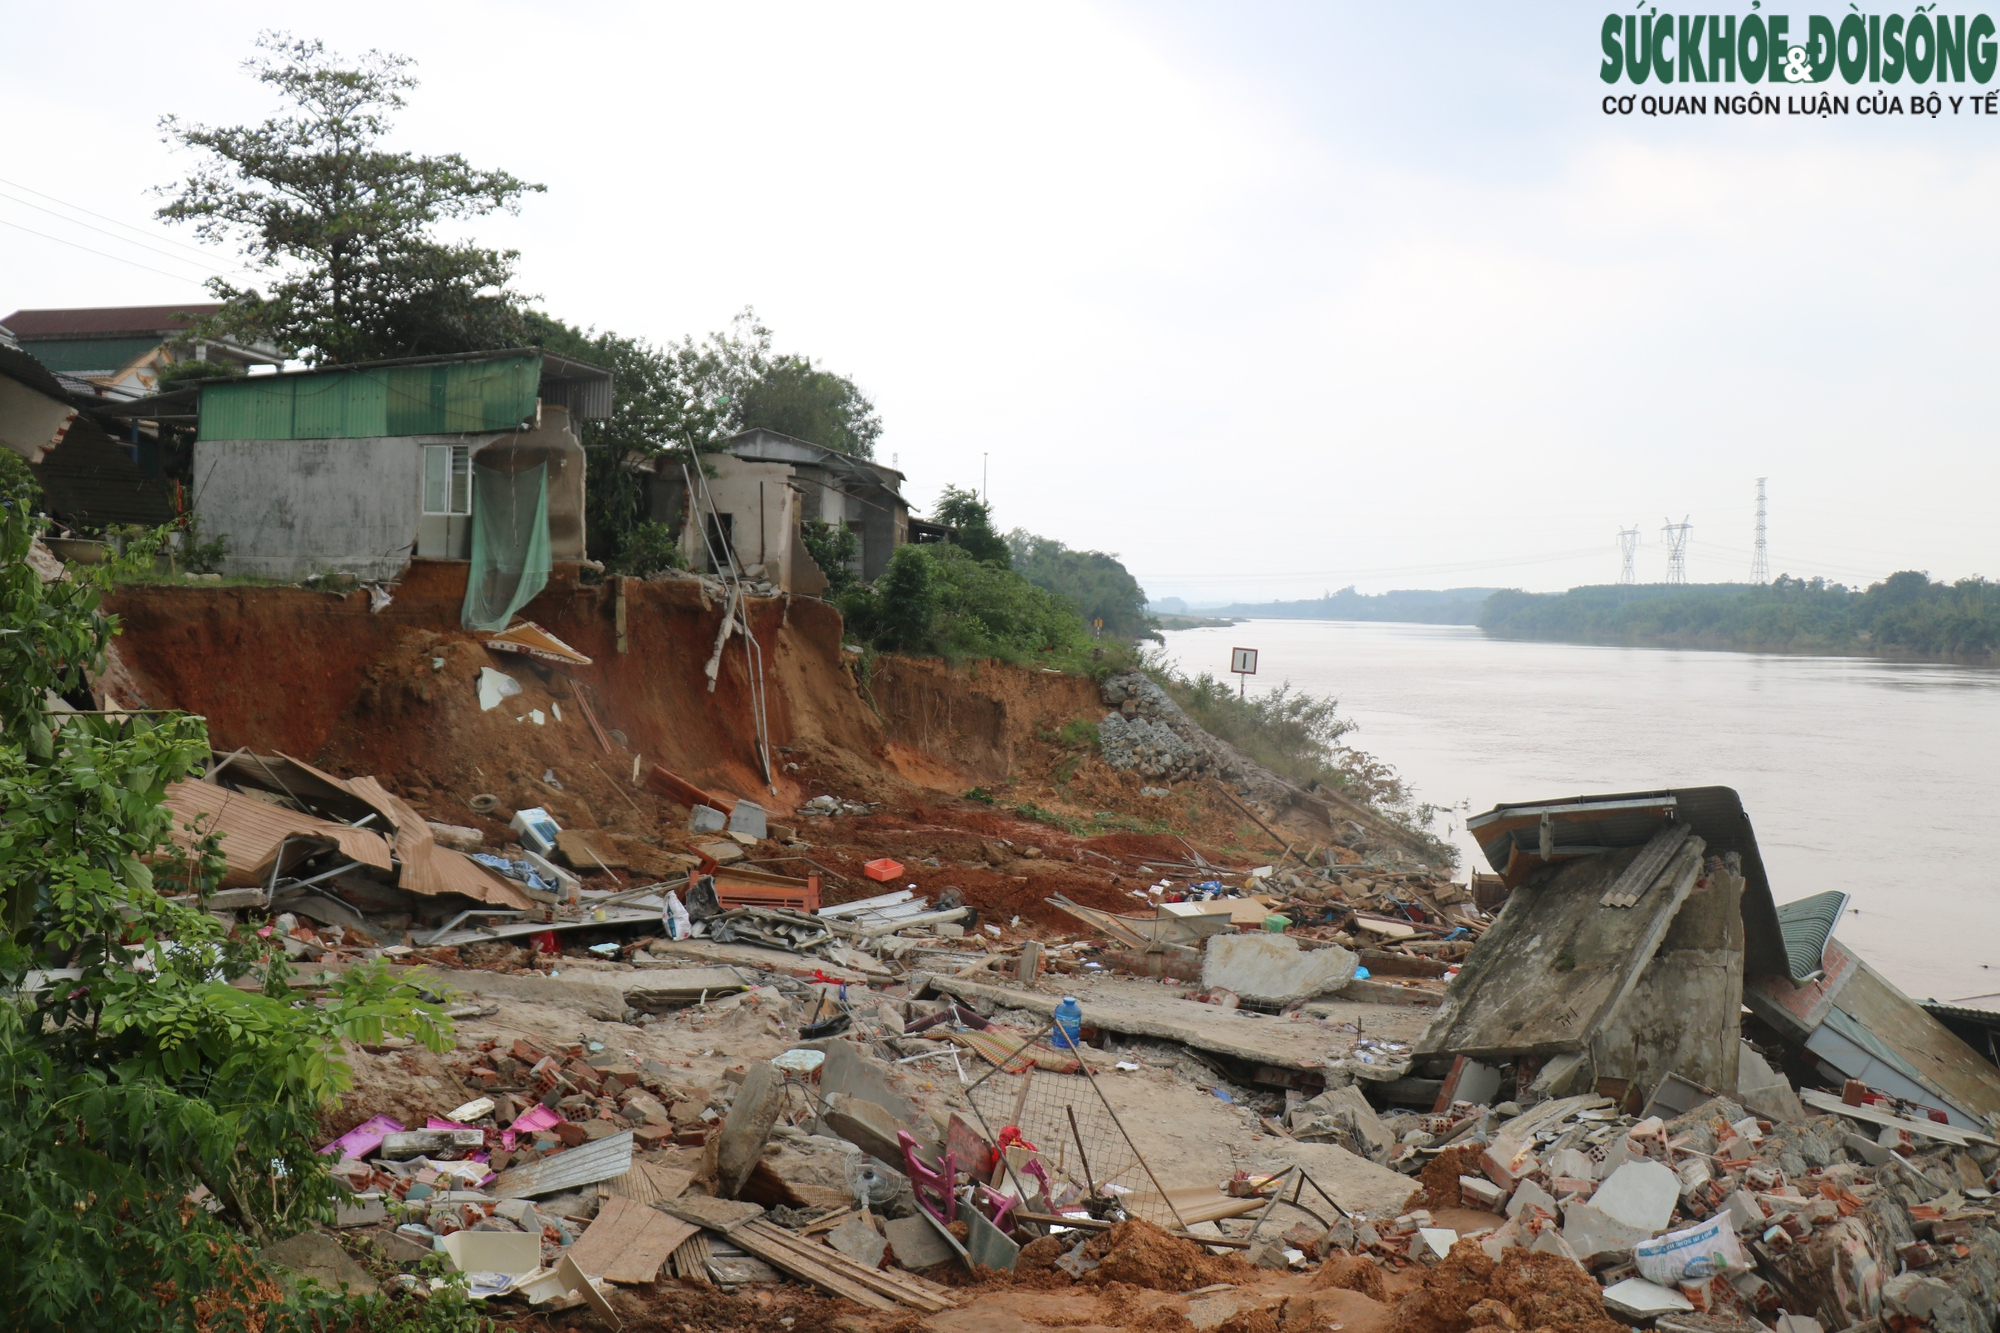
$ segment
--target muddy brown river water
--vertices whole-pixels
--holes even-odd
[[[1424,800],[1455,808],[1438,822],[1463,850],[1461,873],[1477,857],[1463,820],[1498,803],[1660,787],[1720,784],[1738,789],[1750,814],[1778,902],[1837,887],[1853,896],[1838,935],[1910,995],[1951,1000],[2000,990],[2000,670],[1841,658],[1599,647],[1494,640],[1472,627],[1260,619],[1236,626],[1169,633],[1167,654],[1190,673],[1206,670],[1226,679],[1233,644],[1262,650],[1253,691],[1284,681],[1340,699],[1341,711],[1361,724],[1347,740],[1396,766]]]

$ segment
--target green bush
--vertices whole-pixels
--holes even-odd
[[[42,491],[37,479],[26,461],[11,448],[0,446],[0,496],[11,496],[24,492],[27,509],[34,510],[40,502]]]
[[[838,596],[859,582],[851,566],[861,548],[860,534],[844,526],[838,527],[819,521],[802,523],[802,537],[808,552],[828,581],[827,593],[831,597]]]
[[[1008,544],[993,528],[990,505],[973,491],[947,485],[932,515],[933,521],[954,530],[953,545],[977,560],[1004,569],[1011,567],[1012,555]]]
[[[668,569],[688,569],[688,562],[673,528],[665,523],[648,521],[639,523],[633,530],[627,544],[615,561],[618,572],[643,577]]]
[[[162,803],[169,784],[204,765],[210,750],[202,719],[181,714],[48,714],[46,694],[72,695],[101,660],[116,624],[98,610],[106,579],[85,568],[45,585],[24,561],[32,530],[19,493],[0,512],[0,660],[0,984],[10,995],[0,1007],[0,1269],[0,1329],[159,1330],[195,1327],[197,1303],[219,1297],[234,1308],[256,1290],[247,1251],[333,1213],[334,1189],[315,1147],[319,1114],[351,1086],[341,1045],[410,1034],[435,1051],[450,1046],[443,1015],[379,966],[349,970],[321,1000],[293,991],[283,954],[251,934],[229,934],[208,914],[168,902],[155,887],[155,860],[176,889],[213,885],[221,865],[212,839],[181,855],[166,854],[173,819]],[[31,971],[73,968],[53,984],[27,984]],[[199,1191],[219,1212],[188,1202]]]
[[[1235,687],[1206,672],[1191,678],[1157,658],[1147,658],[1142,667],[1203,728],[1280,777],[1307,791],[1322,787],[1369,806],[1422,847],[1425,858],[1435,864],[1454,866],[1458,852],[1436,836],[1431,827],[1437,808],[1417,801],[1392,767],[1342,742],[1358,725],[1339,715],[1336,699],[1299,690],[1286,680],[1276,690],[1240,698]]]

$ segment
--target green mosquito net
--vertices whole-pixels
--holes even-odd
[[[473,465],[472,563],[462,615],[463,626],[474,631],[497,632],[506,629],[515,613],[545,587],[551,569],[546,462],[515,473]]]

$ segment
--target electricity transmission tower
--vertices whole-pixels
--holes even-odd
[[[1757,481],[1756,521],[1753,560],[1751,572],[1751,582],[1758,585],[1769,584],[1766,525],[1766,498],[1765,485],[1767,478],[1759,477]]]
[[[1692,526],[1685,517],[1680,524],[1673,524],[1670,519],[1665,520],[1662,531],[1668,553],[1666,582],[1671,585],[1687,585],[1685,561],[1686,548]]]
[[[1622,585],[1636,584],[1635,557],[1640,538],[1640,530],[1636,526],[1632,529],[1619,529],[1618,539],[1621,556],[1621,571],[1617,582]]]

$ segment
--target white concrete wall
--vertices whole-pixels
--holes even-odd
[[[391,578],[403,569],[413,551],[421,510],[421,445],[430,442],[463,442],[463,437],[377,437],[364,439],[288,441],[201,441],[195,447],[192,495],[204,538],[227,536],[230,545],[222,572],[294,581],[318,573],[343,572],[367,579]]]

